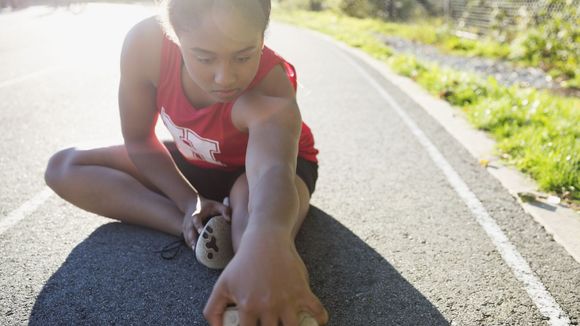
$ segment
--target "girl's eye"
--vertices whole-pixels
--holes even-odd
[[[203,58],[197,57],[196,60],[204,64],[208,64],[212,62],[214,60],[210,58]],[[250,57],[239,57],[235,59],[237,60],[237,62],[243,63],[248,61],[252,58]]]
[[[197,58],[198,61],[202,63],[210,63],[212,60],[213,59],[203,58]]]

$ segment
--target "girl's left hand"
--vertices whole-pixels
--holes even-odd
[[[286,235],[278,235],[260,230],[246,230],[239,250],[223,272],[214,287],[211,295],[204,309],[204,316],[209,322],[211,326],[221,326],[224,311],[229,303],[234,303],[237,307],[239,314],[241,326],[256,326],[259,319],[262,326],[278,326],[280,320],[284,326],[298,326],[298,313],[307,312],[322,325],[326,324],[328,320],[328,314],[318,298],[312,292],[308,283],[308,275],[305,265],[297,252],[293,241]]]
[[[182,225],[182,233],[185,241],[190,248],[195,252],[194,246],[196,245],[198,235],[203,228],[207,220],[213,216],[221,214],[229,222],[231,222],[231,210],[228,206],[213,200],[207,199],[200,195],[198,195],[197,201],[193,201],[186,210]]]

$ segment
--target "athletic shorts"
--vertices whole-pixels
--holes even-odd
[[[206,198],[221,202],[224,198],[228,196],[233,185],[239,176],[245,172],[245,166],[231,172],[217,169],[211,169],[198,167],[186,161],[175,145],[174,141],[164,141],[163,143],[170,153],[180,171],[202,196]],[[296,173],[307,185],[310,195],[313,194],[318,176],[318,164],[314,162],[298,157]]]

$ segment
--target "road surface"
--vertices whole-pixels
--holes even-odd
[[[304,120],[312,128],[320,154],[320,176],[308,218],[296,241],[310,272],[313,289],[330,312],[330,325],[576,325],[580,316],[580,274],[578,265],[448,133],[410,99],[375,71],[334,44],[308,31],[273,22],[265,42],[296,66],[300,83],[297,95]],[[175,238],[158,232],[125,224],[81,210],[61,199],[46,187],[43,176],[48,159],[55,151],[68,146],[92,146],[122,143],[117,103],[120,47],[125,33],[135,22],[154,13],[153,8],[134,5],[90,4],[79,13],[35,7],[20,11],[0,13],[0,143],[2,147],[0,179],[0,325],[103,324],[146,324],[205,325],[201,311],[219,274],[198,265],[189,251],[168,262],[153,252]],[[159,137],[168,137],[160,128]]]

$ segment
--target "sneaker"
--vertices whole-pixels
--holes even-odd
[[[231,238],[231,228],[229,223],[221,216],[216,220],[217,216],[209,220],[197,241],[195,254],[198,261],[210,268],[215,269],[223,269],[233,256],[233,250]],[[168,244],[161,249],[153,252],[160,253],[162,258],[170,260],[175,258],[187,244],[182,233],[179,237],[179,239]],[[229,206],[229,197],[225,197],[223,201],[224,205]],[[211,221],[211,226],[209,227]]]
[[[237,308],[234,306],[226,308],[224,312],[223,317],[223,326],[239,326],[240,324],[239,316]],[[319,326],[316,320],[306,312],[301,312],[298,317],[298,326]]]
[[[213,217],[207,222],[199,236],[195,248],[195,256],[198,261],[210,269],[224,269],[227,265],[234,255],[231,234],[231,226],[221,214],[217,216]]]

